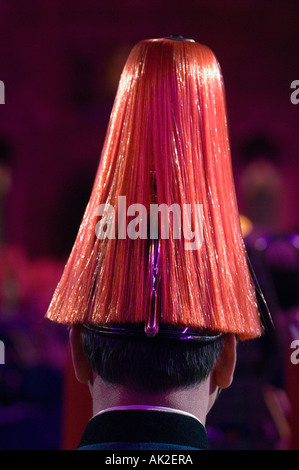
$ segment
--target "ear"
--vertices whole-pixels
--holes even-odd
[[[79,326],[72,326],[69,335],[72,359],[74,369],[77,380],[81,383],[87,383],[92,380],[92,368],[87,359],[82,346],[81,329]]]
[[[214,367],[213,372],[213,377],[215,385],[222,389],[226,388],[230,386],[232,382],[236,363],[236,345],[237,341],[235,335],[230,334],[224,336],[224,348],[217,361]]]

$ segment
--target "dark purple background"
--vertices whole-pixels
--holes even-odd
[[[0,79],[5,83],[5,105],[0,105],[0,141],[8,146],[6,167],[11,175],[11,186],[5,197],[3,225],[5,236],[5,247],[19,247],[22,254],[13,253],[7,262],[15,277],[17,287],[24,282],[23,295],[16,296],[14,306],[2,309],[3,328],[0,336],[13,330],[12,353],[16,365],[9,370],[10,364],[0,365],[1,394],[0,425],[0,448],[43,448],[59,446],[61,391],[63,377],[65,336],[60,330],[49,333],[44,324],[36,334],[36,323],[40,325],[65,260],[71,248],[90,193],[121,69],[132,46],[141,39],[180,34],[210,46],[219,60],[225,80],[233,165],[240,210],[251,219],[257,232],[297,231],[299,224],[298,143],[299,107],[290,103],[291,82],[299,78],[299,6],[297,0],[255,0],[238,2],[233,0],[172,1],[160,0],[143,1],[53,0],[0,0]],[[271,448],[277,445],[278,435],[261,395],[264,370],[256,368],[263,351],[250,346],[245,351],[239,380],[222,406],[211,418],[211,438],[216,447]],[[46,417],[37,409],[32,413],[18,404],[29,401],[30,405],[47,406]],[[48,420],[49,436],[43,440],[42,433],[32,434],[32,429],[38,430],[44,419]],[[57,401],[52,402],[47,393],[49,380],[56,385]],[[32,330],[39,339],[32,349]],[[15,356],[16,345],[21,351],[18,362]],[[23,337],[15,335],[16,324]],[[48,413],[48,403],[56,410]],[[36,359],[43,350],[43,361]],[[30,337],[31,355],[27,351]],[[267,164],[261,167],[261,158]]]
[[[90,1],[12,0],[0,3],[0,78],[6,85],[6,104],[0,108],[0,133],[11,142],[13,155],[13,181],[7,204],[9,208],[6,221],[7,238],[11,242],[21,244],[31,256],[67,254],[88,198],[98,161],[120,70],[131,47],[139,40],[173,34],[181,34],[208,45],[213,49],[221,65],[226,86],[233,161],[240,208],[244,209],[238,178],[244,166],[244,156],[240,148],[244,141],[260,134],[278,146],[277,162],[283,183],[282,204],[277,221],[279,227],[294,229],[299,224],[298,197],[298,124],[299,106],[292,105],[290,99],[292,81],[299,78],[298,44],[299,36],[299,9],[297,1],[246,1],[238,2],[225,0],[180,2],[175,0],[143,2],[131,0],[124,2],[112,0],[106,2]]]

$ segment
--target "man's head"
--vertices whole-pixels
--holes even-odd
[[[70,340],[74,367],[77,379],[81,382],[89,383],[96,411],[102,408],[103,399],[106,406],[114,406],[121,403],[120,395],[125,391],[127,404],[132,400],[146,401],[146,397],[150,397],[151,403],[172,403],[172,397],[184,396],[182,406],[188,407],[188,400],[192,400],[196,397],[198,408],[202,408],[202,402],[206,403],[206,413],[200,416],[204,422],[205,415],[213,404],[219,389],[226,388],[230,385],[233,377],[236,359],[236,340],[234,335],[223,335],[207,344],[183,340],[163,340],[147,338],[114,338],[102,336],[80,327],[71,327]],[[101,391],[105,386],[105,397],[98,395],[95,385],[101,383]],[[193,404],[190,410],[196,414]],[[188,394],[186,400],[186,390]]]

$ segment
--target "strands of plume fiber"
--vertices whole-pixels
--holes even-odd
[[[259,336],[262,331],[254,290],[248,269],[240,225],[231,165],[223,83],[218,62],[209,48],[192,41],[176,41],[168,39],[142,41],[134,47],[123,70],[110,120],[98,170],[90,198],[72,251],[47,313],[49,319],[67,324],[84,323],[100,324],[144,322],[148,315],[151,280],[149,272],[150,237],[132,239],[125,235],[126,226],[133,218],[120,213],[119,196],[126,196],[126,208],[133,204],[141,204],[147,209],[148,225],[151,204],[154,197],[158,205],[190,204],[192,228],[195,224],[196,205],[202,205],[202,244],[196,249],[186,249],[186,240],[174,236],[174,218],[169,217],[169,239],[160,236],[160,247],[157,290],[160,324],[180,325],[239,334],[242,339]],[[114,207],[115,237],[100,239],[96,235],[96,226],[100,219],[96,209],[101,203]],[[155,186],[151,183],[155,174]],[[125,225],[120,226],[120,218]]]

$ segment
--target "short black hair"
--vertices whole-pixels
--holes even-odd
[[[132,337],[113,337],[100,335],[83,327],[81,331],[84,352],[93,369],[105,382],[127,386],[132,389],[150,392],[160,392],[195,385],[205,380],[213,369],[219,355],[223,351],[224,341],[223,336],[207,344],[196,341]]]

